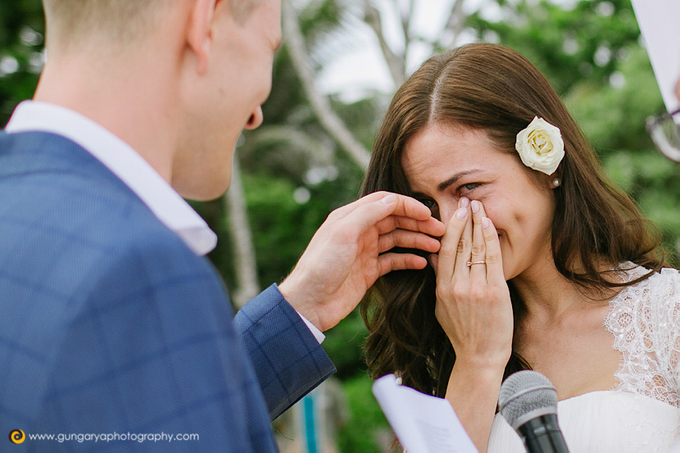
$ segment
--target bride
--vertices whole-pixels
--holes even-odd
[[[378,281],[361,307],[370,333],[366,346],[368,365],[374,377],[394,372],[410,387],[448,399],[479,451],[524,452],[521,439],[495,410],[502,379],[519,369],[533,369],[548,377],[558,391],[558,420],[571,452],[666,452],[676,434],[680,420],[680,277],[677,270],[665,267],[659,252],[659,239],[631,200],[605,178],[588,143],[545,77],[525,58],[502,46],[473,43],[427,61],[397,92],[378,135],[362,193],[386,190],[407,194],[421,200],[447,227],[438,256],[429,256],[430,266],[422,271],[395,271]]]

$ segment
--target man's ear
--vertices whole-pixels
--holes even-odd
[[[212,45],[212,28],[216,5],[222,0],[193,0],[193,5],[191,9],[191,14],[188,25],[187,36],[187,45],[197,55],[198,66],[197,70],[202,74],[208,70],[209,63]]]

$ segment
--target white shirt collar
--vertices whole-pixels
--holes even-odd
[[[51,104],[33,101],[24,101],[16,108],[6,128],[6,133],[30,132],[47,132],[56,134],[71,140],[88,151],[129,187],[148,207],[161,222],[174,232],[198,255],[204,255],[213,250],[217,242],[217,237],[204,221],[191,207],[138,153],[122,140],[93,121],[69,109]]]

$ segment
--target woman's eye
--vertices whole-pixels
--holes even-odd
[[[465,191],[470,191],[480,186],[482,184],[478,183],[470,183],[460,186],[460,190]]]
[[[418,202],[419,201],[425,205],[431,212],[432,216],[438,219],[439,219],[439,211],[437,203],[434,200],[430,199],[422,199],[418,198]]]
[[[437,204],[434,200],[430,199],[425,199],[427,200],[421,200],[429,209],[433,217],[440,220],[439,208]]]
[[[436,204],[434,200],[428,199],[419,199],[420,202],[430,209],[432,209]]]

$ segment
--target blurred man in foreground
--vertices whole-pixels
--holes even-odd
[[[320,345],[323,332],[347,316],[378,277],[394,269],[424,268],[426,260],[417,255],[388,253],[394,246],[437,252],[444,229],[424,205],[406,197],[379,192],[335,211],[318,231],[292,273],[280,286],[273,285],[239,311],[234,321],[220,278],[203,255],[215,247],[215,235],[181,197],[203,200],[219,197],[229,186],[234,145],[243,128],[257,128],[263,121],[261,106],[270,92],[273,54],[281,43],[279,0],[45,0],[48,60],[33,101],[20,104],[0,139],[0,432],[10,435],[12,451],[134,451],[275,452],[269,422],[335,370]],[[61,441],[37,440],[31,434],[56,434]]]

